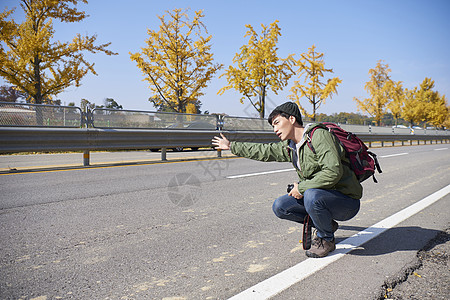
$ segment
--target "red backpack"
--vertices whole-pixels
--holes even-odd
[[[350,162],[349,166],[354,172],[360,183],[372,176],[375,183],[377,183],[375,176],[375,168],[379,173],[383,173],[378,162],[377,157],[374,153],[370,152],[364,142],[354,134],[346,131],[334,123],[326,122],[320,124],[309,132],[307,136],[308,138],[307,145],[315,154],[316,152],[311,142],[312,136],[316,129],[322,128],[327,130],[333,134],[337,139],[346,152],[346,156]]]

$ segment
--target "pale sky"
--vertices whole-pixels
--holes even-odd
[[[259,33],[261,24],[268,25],[278,19],[282,35],[279,40],[278,56],[284,58],[289,54],[295,54],[296,59],[315,43],[316,51],[324,53],[325,66],[334,70],[333,76],[338,76],[342,81],[335,96],[320,108],[319,113],[358,112],[353,97],[364,98],[368,96],[363,87],[369,79],[368,71],[376,66],[378,60],[382,60],[389,65],[391,78],[396,81],[403,81],[404,87],[411,88],[418,86],[427,76],[435,80],[435,90],[450,97],[450,0],[365,0],[271,1],[261,0],[237,1],[233,0],[225,1],[199,0],[193,1],[171,0],[130,0],[126,1],[106,0],[90,0],[88,5],[79,5],[79,9],[86,11],[89,17],[80,23],[62,24],[54,21],[55,39],[69,41],[78,33],[98,36],[97,44],[111,42],[109,49],[120,54],[116,56],[107,56],[103,54],[87,55],[88,60],[95,63],[96,76],[89,73],[83,80],[80,88],[71,87],[56,97],[64,103],[75,102],[78,106],[82,97],[100,105],[107,98],[113,98],[126,109],[143,110],[154,110],[153,105],[147,100],[151,95],[142,73],[130,58],[129,52],[138,52],[147,38],[147,28],[157,31],[160,23],[157,16],[175,8],[190,8],[190,15],[201,8],[205,15],[203,22],[211,35],[215,62],[224,64],[224,68],[210,82],[201,99],[203,111],[207,110],[211,113],[226,113],[233,116],[257,116],[256,111],[246,102],[243,106],[239,101],[240,95],[231,89],[220,96],[216,92],[227,84],[225,77],[218,78],[230,64],[241,46],[248,42],[248,38],[244,38],[246,24],[251,24]],[[288,100],[292,81],[279,95],[269,92],[269,109]],[[23,22],[23,17],[18,0],[1,0],[3,9],[16,7],[15,22]],[[311,107],[304,99],[303,105],[311,112]],[[0,78],[0,85],[8,84]]]

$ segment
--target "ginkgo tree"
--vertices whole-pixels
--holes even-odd
[[[277,53],[277,45],[281,30],[278,24],[278,20],[269,25],[271,26],[262,25],[261,34],[258,34],[251,25],[246,25],[247,31],[244,37],[249,37],[248,44],[244,45],[240,48],[240,53],[236,53],[233,59],[234,66],[229,66],[225,73],[219,77],[226,76],[228,85],[220,89],[218,94],[222,95],[226,91],[230,89],[234,89],[243,95],[239,101],[244,105],[244,100],[248,100],[257,111],[262,119],[264,119],[267,93],[271,91],[276,94],[286,86],[290,78],[294,73],[291,67],[293,60],[291,55],[284,59],[279,57]]]
[[[423,107],[421,102],[417,96],[417,86],[411,90],[407,90],[405,94],[405,100],[403,108],[401,113],[401,117],[410,123],[411,127],[417,124],[422,121],[424,116],[423,111],[424,107]]]
[[[115,53],[107,49],[110,43],[95,45],[97,35],[87,36],[77,35],[69,42],[53,41],[54,32],[53,21],[72,23],[81,21],[87,17],[84,11],[77,10],[76,6],[79,2],[87,4],[88,0],[21,0],[20,5],[25,14],[25,21],[18,23],[11,17],[15,9],[5,9],[0,15],[0,76],[20,91],[28,95],[35,104],[42,104],[72,85],[80,86],[82,78],[89,72],[97,75],[94,69],[94,63],[89,63],[84,56],[85,52],[97,53],[102,52],[108,55],[114,55]]]
[[[395,120],[395,125],[398,125],[398,120],[401,116],[405,104],[405,100],[407,92],[408,91],[403,88],[403,83],[400,81],[396,82],[393,81],[389,82],[390,86],[388,89],[390,94],[389,98],[392,100],[387,104],[387,108],[389,109],[393,116]]]
[[[358,109],[367,113],[375,118],[377,125],[381,125],[381,121],[383,116],[386,112],[386,106],[391,100],[390,96],[390,92],[392,88],[392,81],[389,75],[390,70],[388,64],[384,64],[382,60],[379,60],[375,68],[369,70],[370,79],[365,85],[365,89],[370,95],[370,97],[362,100],[354,97],[354,101],[356,101]]]
[[[435,83],[431,78],[425,78],[418,88],[416,87],[407,94],[405,101],[405,105],[402,112],[402,117],[410,122],[411,126],[412,126],[421,122],[427,122],[432,124],[437,127],[442,127],[448,117],[449,111],[447,102],[445,96],[436,91],[433,90]]]
[[[442,129],[443,128],[449,129],[450,127],[450,106],[447,104],[445,111],[446,109],[446,116],[444,121],[441,125]]]
[[[130,57],[142,71],[153,95],[150,99],[156,107],[164,106],[173,111],[184,113],[196,113],[199,105],[199,97],[203,95],[203,90],[214,75],[223,66],[213,62],[213,55],[211,51],[211,35],[207,35],[206,26],[201,22],[204,15],[201,10],[195,12],[195,16],[190,20],[186,10],[175,9],[171,11],[166,11],[166,15],[158,16],[161,23],[158,31],[148,29],[149,38],[145,41],[148,46],[141,48],[141,53],[130,53]]]
[[[434,90],[435,86],[435,81],[430,78],[426,77],[423,81],[418,90],[416,95],[423,108],[423,113],[422,120],[432,124],[435,126],[441,126],[444,122],[448,114],[447,103],[445,96]]]
[[[437,128],[442,127],[444,127],[447,120],[449,120],[450,116],[450,112],[448,104],[445,95],[440,95],[438,92],[437,95],[435,102],[430,105],[430,106],[427,113],[428,117],[428,122],[430,123]]]
[[[316,51],[315,44],[305,53],[301,54],[300,59],[295,61],[295,65],[298,69],[297,73],[299,78],[304,77],[303,82],[308,85],[302,84],[300,80],[294,81],[294,85],[291,89],[292,94],[288,96],[292,100],[297,103],[300,109],[304,115],[310,117],[314,122],[316,117],[316,113],[320,106],[325,103],[326,99],[332,97],[332,94],[337,93],[337,85],[343,81],[337,77],[327,79],[326,84],[324,78],[326,72],[333,73],[333,69],[326,69],[323,57],[325,55]],[[312,106],[312,113],[308,113],[300,101],[304,96]]]

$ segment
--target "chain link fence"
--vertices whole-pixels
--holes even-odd
[[[255,118],[237,117],[223,116],[223,130],[236,131],[246,130],[255,131],[273,131],[272,126],[268,123],[267,119]]]
[[[42,127],[73,127],[78,128],[83,126],[83,115],[81,109],[77,107],[67,106],[40,105],[24,103],[0,102],[0,126],[7,126]]]
[[[97,108],[92,111],[90,125],[95,128],[106,128],[157,129],[174,129],[207,130],[214,130],[218,129],[218,115],[184,114],[178,113],[156,112],[128,110],[103,109]]]

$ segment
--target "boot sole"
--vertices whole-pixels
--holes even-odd
[[[325,257],[330,253],[332,252],[337,248],[333,247],[335,248],[329,251],[329,252],[322,256],[319,255],[315,253],[311,252],[308,250],[305,252],[306,256],[310,257],[311,258],[320,258]]]

